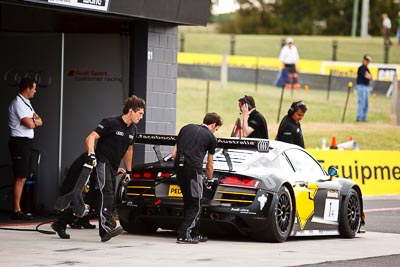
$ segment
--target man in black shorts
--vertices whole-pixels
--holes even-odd
[[[11,156],[15,181],[13,191],[13,210],[11,214],[11,219],[18,220],[32,220],[33,218],[30,213],[23,213],[20,206],[20,202],[25,182],[30,174],[30,163],[32,151],[32,145],[34,137],[34,129],[43,125],[42,119],[40,117],[35,111],[32,106],[29,99],[33,98],[36,92],[37,81],[29,78],[24,78],[20,81],[19,88],[19,93],[9,106],[9,123],[10,133],[9,148]]]
[[[182,192],[184,205],[184,219],[177,232],[177,243],[184,244],[195,244],[199,242],[204,242],[208,240],[206,236],[199,233],[199,223],[200,215],[202,211],[201,204],[203,189],[203,179],[212,179],[213,173],[213,158],[217,143],[214,133],[219,129],[222,124],[220,116],[215,113],[209,113],[205,115],[202,125],[191,124],[184,126],[180,131],[177,137],[177,141],[172,154],[174,160],[174,166],[177,176],[178,183]],[[203,173],[203,161],[207,152],[208,152],[206,167],[206,178]]]
[[[241,126],[242,132],[240,137],[259,138],[268,139],[268,134],[267,123],[264,117],[260,112],[256,110],[256,106],[254,98],[250,96],[245,95],[245,96],[239,99],[239,107],[242,115]]]
[[[136,124],[143,118],[145,106],[145,101],[133,95],[126,100],[123,109],[123,115],[119,116],[104,118],[94,130],[86,137],[86,143],[87,155],[85,161],[96,167],[96,187],[99,187],[98,208],[99,234],[103,243],[120,234],[123,230],[120,226],[114,227],[112,213],[114,206],[114,184],[117,173],[131,172],[133,153],[133,146],[137,131]],[[64,225],[61,225],[56,222],[51,226],[60,236],[65,233]],[[126,170],[119,167],[123,157]]]
[[[300,122],[303,118],[307,110],[307,106],[301,101],[297,101],[292,103],[287,115],[285,115],[281,122],[279,126],[278,132],[276,140],[281,141],[288,143],[295,144],[303,148],[305,147]]]

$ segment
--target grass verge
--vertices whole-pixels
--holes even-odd
[[[302,100],[307,104],[308,108],[305,118],[301,121],[306,147],[311,148],[321,147],[322,138],[326,138],[328,146],[333,136],[337,137],[337,143],[346,142],[351,135],[359,144],[362,150],[400,150],[400,126],[395,125],[395,117],[391,115],[391,99],[381,95],[371,98],[368,116],[369,123],[356,123],[357,95],[354,89],[349,96],[348,106],[345,115],[344,124],[342,120],[347,93],[332,90],[328,102],[326,91],[322,90],[311,89],[307,92],[303,89],[293,91],[285,90],[279,120],[285,115],[292,101]],[[222,89],[220,83],[216,81],[210,81],[208,112],[216,112],[222,116],[224,124],[216,135],[220,137],[230,136],[234,123],[239,116],[238,99],[244,95],[252,95],[255,99],[257,108],[266,118],[268,125],[269,137],[274,140],[279,125],[278,118],[281,89],[273,86],[259,85],[257,92],[254,85],[230,82],[227,89]],[[207,81],[179,78],[177,96],[177,133],[182,126],[190,123],[200,123],[206,112],[206,95]]]

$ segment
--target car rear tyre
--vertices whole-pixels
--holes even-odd
[[[158,227],[151,224],[145,222],[137,218],[137,216],[132,213],[131,213],[129,217],[129,222],[124,220],[120,218],[120,223],[123,229],[129,233],[136,234],[152,234],[156,232],[158,228]]]
[[[280,188],[277,194],[277,200],[273,209],[272,216],[268,217],[267,223],[268,227],[265,231],[261,232],[254,233],[253,237],[258,240],[262,241],[271,242],[284,242],[288,237],[290,233],[293,226],[295,213],[294,208],[293,200],[290,193],[286,186]]]
[[[352,188],[349,193],[345,198],[343,202],[343,208],[341,208],[339,216],[339,231],[341,236],[345,238],[354,238],[359,230],[361,223],[361,203],[359,194]]]

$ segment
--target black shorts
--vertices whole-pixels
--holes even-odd
[[[11,137],[9,141],[9,148],[11,156],[13,168],[14,177],[24,178],[28,178],[30,176],[31,170],[32,141],[34,140],[24,137]]]

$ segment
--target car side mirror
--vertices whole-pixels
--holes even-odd
[[[335,168],[331,166],[330,168],[329,166],[328,173],[330,177],[330,181],[331,179],[332,181],[333,177],[337,177],[338,175],[338,170]]]

